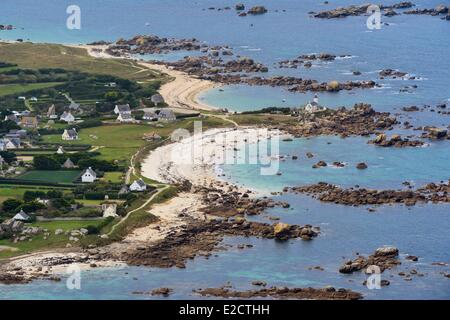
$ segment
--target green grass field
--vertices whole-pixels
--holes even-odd
[[[38,89],[42,89],[56,86],[62,83],[58,82],[49,82],[47,83],[43,83],[21,84],[14,84],[0,85],[0,96],[4,96],[13,94],[22,93],[20,94],[30,91]]]
[[[37,222],[29,225],[43,228],[49,230],[50,236],[45,241],[42,234],[33,237],[31,241],[25,241],[16,243],[12,243],[9,239],[0,240],[0,259],[3,259],[15,256],[21,255],[40,250],[46,250],[54,248],[63,247],[68,243],[68,236],[63,234],[59,235],[55,235],[55,230],[60,229],[67,231],[76,229],[85,228],[88,226],[98,226],[103,220],[93,220],[89,221],[75,220],[69,220],[66,221]]]
[[[136,62],[127,60],[115,59],[102,59],[90,57],[85,49],[71,47],[55,44],[9,43],[0,43],[0,57],[3,62],[15,63],[21,68],[29,68],[33,69],[44,68],[61,68],[69,70],[77,70],[83,72],[98,74],[106,74],[138,81],[149,81],[166,79],[158,73],[141,67]]]
[[[128,161],[135,152],[146,143],[142,138],[145,133],[155,132],[162,137],[168,137],[176,128],[183,128],[192,131],[194,126],[194,121],[199,121],[196,119],[186,119],[168,124],[161,128],[145,125],[128,124],[122,125],[106,125],[92,128],[82,129],[79,135],[80,139],[75,141],[66,141],[63,143],[72,144],[91,144],[89,145],[100,147],[97,151],[101,153],[99,159],[111,160]],[[203,130],[213,127],[228,126],[230,124],[218,118],[208,118],[202,120],[203,124]],[[46,135],[42,137],[44,142],[54,144],[62,143],[61,135]]]
[[[70,170],[64,171],[63,170],[57,171],[33,170],[25,173],[19,176],[18,178],[26,180],[38,181],[54,183],[72,183],[81,173],[81,171],[74,170]]]
[[[124,173],[122,172],[105,172],[103,179],[103,180],[108,181],[114,183],[120,183],[123,181]]]

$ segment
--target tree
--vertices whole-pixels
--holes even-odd
[[[0,155],[8,164],[17,160],[16,154],[14,152],[8,151],[0,151]]]
[[[4,201],[2,207],[5,212],[15,212],[23,203],[22,201],[15,199],[8,199]]]
[[[57,170],[61,168],[61,167],[57,160],[50,156],[42,155],[38,155],[34,157],[33,162],[34,167],[39,170]]]

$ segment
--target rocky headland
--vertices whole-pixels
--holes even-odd
[[[312,288],[297,288],[275,287],[265,288],[258,290],[239,291],[233,290],[227,287],[223,287],[219,288],[209,288],[194,290],[194,292],[202,296],[210,297],[233,298],[241,299],[260,298],[291,299],[337,300],[357,300],[362,299],[363,296],[359,293],[346,289],[336,289],[333,287],[329,287],[320,289]]]
[[[408,185],[408,190],[378,190],[363,188],[351,188],[345,189],[332,184],[322,182],[312,185],[298,187],[286,188],[283,190],[286,192],[290,191],[295,193],[306,194],[320,201],[350,206],[371,205],[402,204],[412,206],[418,203],[450,203],[450,180],[446,183],[430,183],[420,188],[412,190],[412,186]]]

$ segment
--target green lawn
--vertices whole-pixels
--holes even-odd
[[[40,250],[45,250],[54,248],[63,247],[68,243],[68,236],[63,234],[61,235],[55,235],[54,233],[56,229],[61,229],[65,231],[68,231],[76,229],[85,228],[88,226],[98,226],[103,220],[80,221],[76,220],[70,220],[66,221],[37,222],[29,225],[45,228],[49,230],[50,236],[45,241],[42,234],[36,236],[32,238],[32,241],[26,241],[14,243],[7,239],[3,240],[0,240],[0,248],[3,246],[11,248],[14,250],[0,250],[0,259],[3,259],[19,255],[21,255]]]
[[[22,93],[20,94],[30,91],[38,89],[42,89],[56,86],[62,83],[58,82],[48,82],[47,83],[43,83],[21,84],[14,84],[0,85],[0,96],[4,96],[13,94]]]
[[[103,179],[103,180],[108,181],[114,183],[120,183],[123,181],[124,173],[122,172],[105,172]]]
[[[26,180],[38,181],[54,183],[72,183],[81,173],[81,171],[75,170],[69,170],[63,171],[65,170],[53,171],[37,170],[33,170],[25,173],[19,176],[18,178]]]
[[[29,68],[33,69],[44,68],[63,68],[67,70],[75,70],[88,73],[112,75],[138,81],[149,81],[166,79],[158,73],[148,69],[144,69],[134,61],[119,59],[102,59],[90,57],[85,49],[65,46],[56,44],[8,43],[0,43],[0,57],[3,62],[15,63],[21,68]]]

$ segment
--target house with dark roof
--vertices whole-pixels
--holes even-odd
[[[156,106],[165,102],[163,97],[159,94],[154,94],[151,98],[152,103]]]
[[[132,117],[131,112],[130,114],[128,113],[120,113],[117,119],[117,121],[124,123],[125,122],[132,122],[136,120]]]
[[[66,123],[71,123],[75,121],[75,117],[69,112],[65,111],[60,117],[60,120],[63,121],[68,122]]]
[[[115,114],[130,114],[131,116],[131,109],[129,105],[130,104],[125,104],[127,105],[116,105],[114,111]]]
[[[158,120],[158,116],[155,112],[151,111],[145,111],[144,114],[143,118],[142,118],[143,120],[152,121]]]
[[[84,183],[93,183],[97,179],[97,175],[94,170],[90,167],[83,172],[83,173],[81,177],[81,181]]]
[[[142,179],[141,179],[134,181],[130,186],[130,191],[137,192],[142,192],[146,190],[147,189],[147,185],[145,183]]]
[[[6,115],[4,120],[6,121],[10,120],[8,121],[12,121],[18,124],[20,121],[17,116],[16,114],[9,114],[11,115]]]
[[[170,109],[168,108],[163,108],[165,109],[161,109],[158,115],[158,119],[160,120],[167,121],[175,121],[176,119],[175,113]]]
[[[24,222],[32,220],[31,219],[31,217],[26,213],[22,210],[20,212],[15,215],[12,219],[16,221],[20,221]]]
[[[71,129],[65,129],[62,135],[62,140],[66,140],[69,141],[74,140],[78,140],[79,138],[78,134],[75,128]]]

